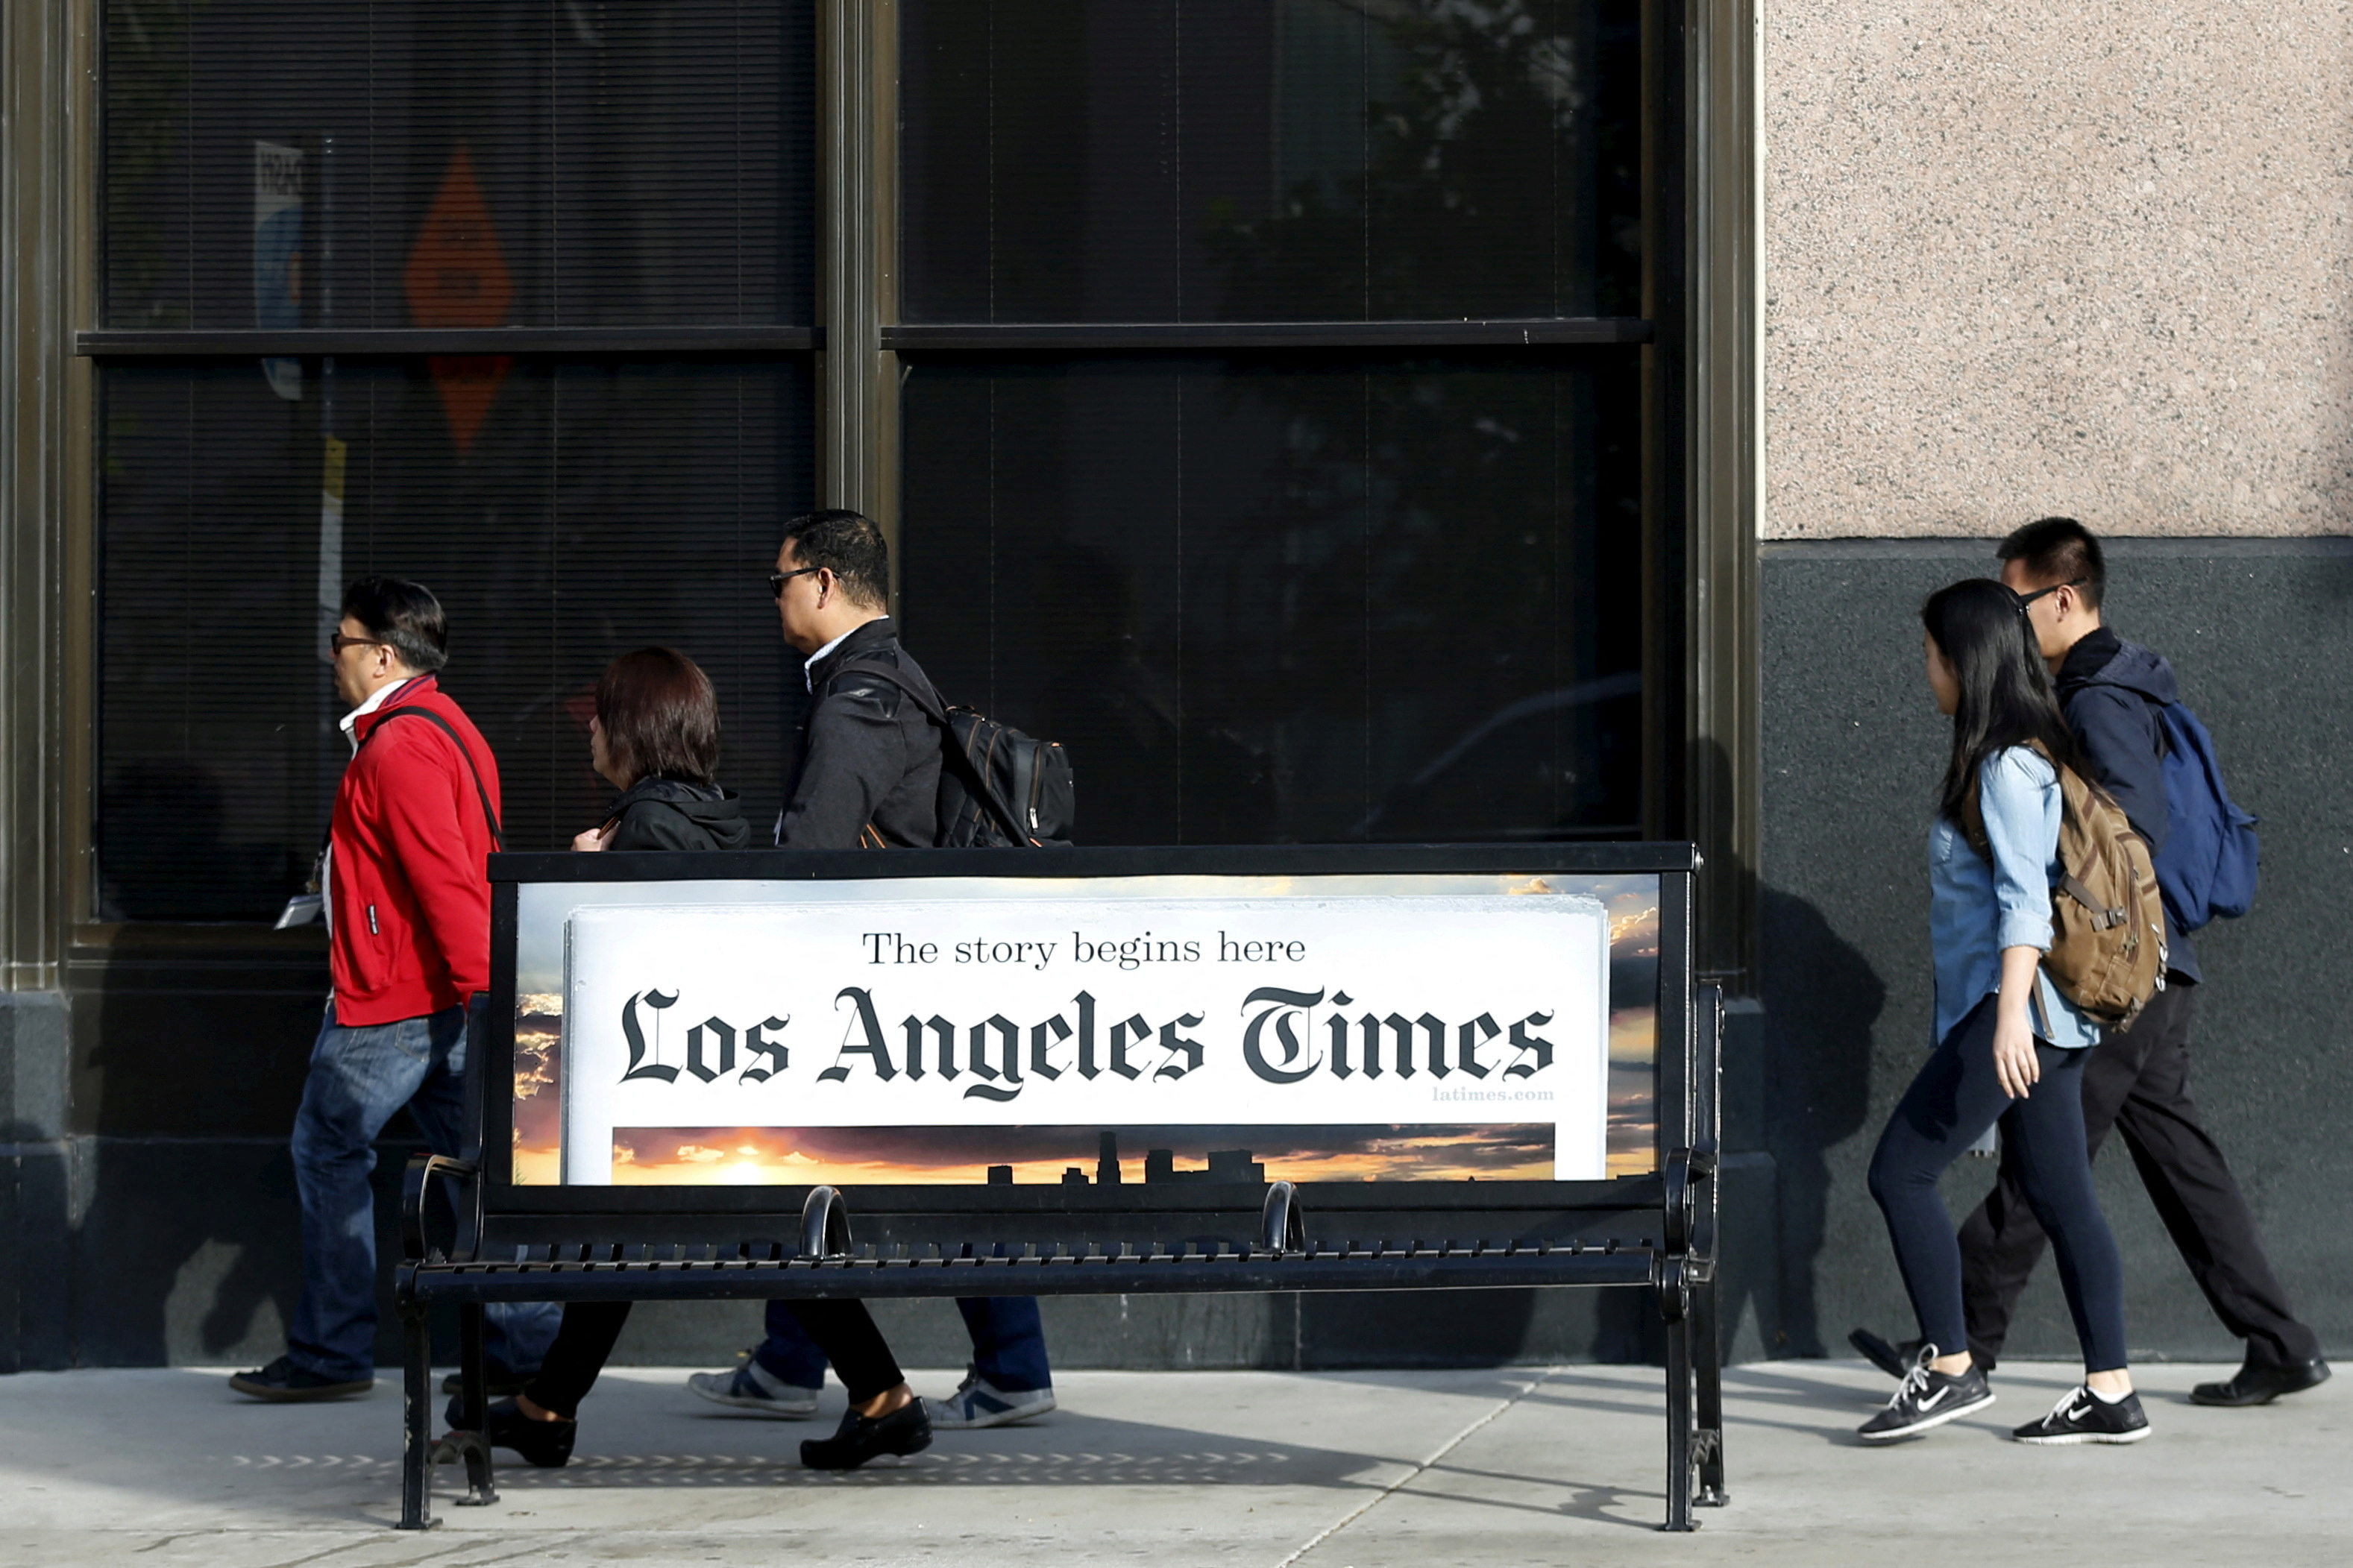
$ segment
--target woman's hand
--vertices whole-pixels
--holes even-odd
[[[609,823],[575,836],[571,846],[575,851],[585,852],[603,851],[607,847],[617,824]]]
[[[2020,946],[2005,949],[2001,956],[2002,970],[1992,1048],[1998,1079],[2006,1095],[2014,1100],[2028,1098],[2032,1085],[2039,1081],[2040,1067],[2035,1037],[2030,1016],[2030,999],[2034,993],[2042,953],[2033,947]]]
[[[2012,1017],[2010,1010],[2004,1006],[1998,1016],[1992,1046],[1998,1078],[2006,1095],[2014,1100],[2028,1098],[2031,1086],[2039,1080],[2039,1060],[2032,1029],[2022,1014]]]

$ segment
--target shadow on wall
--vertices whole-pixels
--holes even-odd
[[[1874,1029],[1888,991],[1863,952],[1841,938],[1822,912],[1803,900],[1767,886],[1759,900],[1760,988],[1766,1010],[1767,1134],[1776,1163],[1780,1201],[1778,1303],[1783,1340],[1778,1352],[1808,1357],[1827,1354],[1815,1299],[1816,1262],[1829,1244],[1831,1174],[1827,1152],[1863,1131],[1870,1118]]]
[[[269,1358],[280,1352],[301,1287],[300,1209],[288,1142],[326,988],[323,942],[247,949],[240,962],[223,963],[219,952],[192,952],[184,937],[122,935],[109,952],[100,984],[73,997],[75,1184],[89,1197],[67,1240],[74,1275],[69,1350],[71,1365],[153,1365]],[[397,1254],[396,1192],[413,1135],[403,1115],[387,1129],[375,1175],[380,1274]],[[387,1327],[379,1336],[380,1352],[396,1340]]]

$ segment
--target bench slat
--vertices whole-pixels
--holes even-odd
[[[687,1267],[664,1261],[532,1264],[485,1263],[407,1266],[406,1285],[421,1302],[936,1297],[943,1296],[1365,1290],[1534,1287],[1648,1287],[1653,1283],[1653,1250],[1613,1240],[1603,1249],[1474,1252],[1421,1247],[1347,1256],[1229,1250],[1183,1258],[1128,1256],[1089,1262],[1034,1256],[941,1260],[882,1258],[741,1261],[726,1267]]]

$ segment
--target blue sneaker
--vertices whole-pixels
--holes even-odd
[[[1054,1410],[1058,1403],[1050,1387],[1022,1391],[1000,1390],[969,1366],[965,1380],[947,1400],[923,1400],[932,1427],[939,1429],[976,1429],[1023,1422]]]
[[[779,1419],[806,1419],[815,1414],[820,1390],[791,1384],[773,1375],[748,1354],[731,1371],[691,1374],[687,1385],[692,1393],[715,1403]]]

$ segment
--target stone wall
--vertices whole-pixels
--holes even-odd
[[[2075,514],[2104,533],[2243,536],[2347,533],[2353,511],[2353,5],[2250,0],[1815,0],[1765,8],[1767,537],[1986,536],[2045,512]]]

